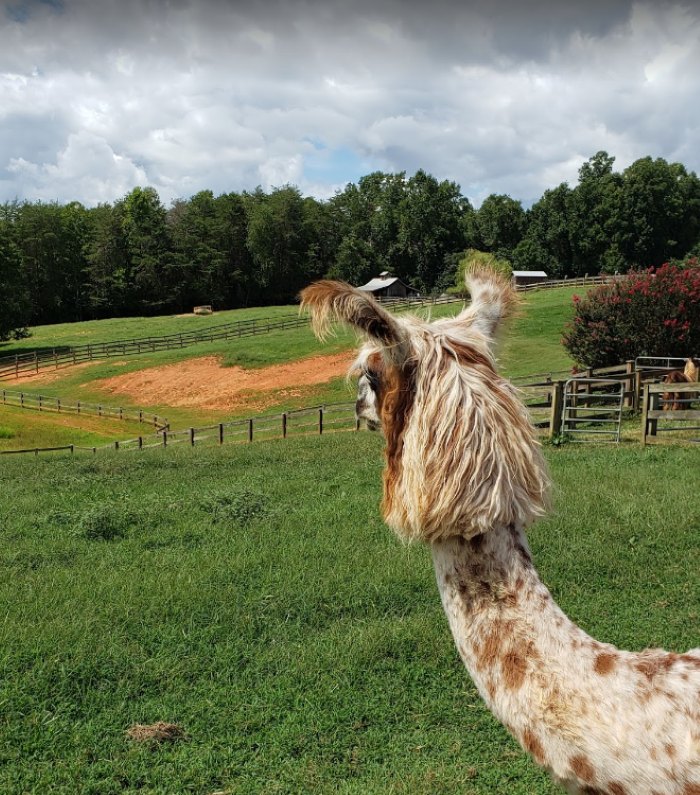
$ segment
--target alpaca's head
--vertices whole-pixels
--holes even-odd
[[[512,386],[497,374],[492,350],[498,325],[513,311],[518,299],[508,281],[488,270],[478,270],[466,277],[473,303],[456,317],[429,323],[414,317],[396,317],[385,310],[369,295],[341,282],[321,281],[302,291],[302,306],[311,310],[314,330],[321,339],[328,333],[332,321],[343,321],[360,330],[367,339],[353,367],[359,372],[357,412],[372,427],[382,426],[386,439],[386,462],[382,508],[386,522],[403,538],[432,541],[455,535],[470,537],[497,525],[512,524],[525,525],[546,511],[548,484],[546,469],[527,414]]]

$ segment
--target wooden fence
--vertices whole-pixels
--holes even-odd
[[[700,398],[700,383],[684,383],[662,384],[644,384],[642,410],[642,444],[646,445],[657,438],[659,433],[672,433],[678,438],[692,442],[700,442],[700,409],[693,407]],[[665,397],[665,393],[670,393],[670,397]]]
[[[278,415],[263,415],[200,427],[193,427],[176,431],[165,428],[148,436],[142,436],[98,446],[88,447],[78,445],[44,448],[32,448],[20,450],[0,451],[0,455],[30,453],[36,455],[43,452],[66,451],[87,451],[95,453],[99,450],[113,449],[120,450],[139,450],[156,447],[166,448],[179,444],[193,446],[201,444],[248,443],[260,440],[312,434],[321,434],[337,431],[359,430],[359,424],[355,417],[355,402],[323,405],[288,411]]]
[[[43,412],[68,413],[149,424],[159,431],[170,427],[166,418],[138,409],[128,409],[99,404],[88,403],[81,401],[71,402],[59,397],[52,397],[24,392],[13,391],[2,389],[0,395],[2,405],[8,405]]]
[[[574,374],[569,371],[549,372],[513,379],[530,414],[534,426],[553,439],[561,434],[565,386],[567,382],[575,404],[577,395],[582,406],[594,399],[593,390],[598,391],[603,381],[610,381],[610,391],[621,395],[623,409],[630,413],[642,409],[643,443],[660,431],[693,431],[697,429],[687,426],[688,421],[700,419],[700,411],[689,408],[700,387],[690,384],[659,384],[658,380],[676,361],[667,362],[668,367],[640,368],[631,360],[619,365],[601,368],[589,368]],[[148,423],[156,428],[157,433],[95,447],[70,446],[8,451],[0,451],[0,455],[15,453],[34,453],[64,450],[135,449],[169,446],[184,443],[192,445],[208,441],[223,444],[224,440],[252,442],[259,439],[282,438],[301,433],[323,433],[329,430],[348,430],[358,428],[354,413],[354,403],[340,403],[288,411],[278,415],[263,415],[202,427],[172,431],[165,419],[145,412],[83,403],[70,404],[59,399],[2,390],[2,401],[9,403],[10,395],[15,404],[40,410],[86,412],[88,408],[94,415]],[[689,396],[681,400],[690,406],[682,411],[663,411],[663,392],[688,392]],[[666,420],[676,420],[686,423],[679,428],[666,427]]]
[[[0,357],[0,380],[38,373],[43,369],[50,368],[57,369],[99,359],[182,348],[202,342],[249,337],[274,331],[301,327],[308,323],[307,318],[297,315],[287,315],[274,319],[253,319],[233,322],[180,333],[74,346],[65,346]],[[420,307],[454,303],[461,303],[464,299],[454,296],[410,299],[382,299],[383,304],[396,311],[403,311]],[[610,276],[598,276],[564,280],[554,280],[515,287],[520,291],[527,291],[565,286],[590,286],[609,282],[618,277]]]
[[[275,319],[240,321],[182,333],[76,346],[57,347],[44,351],[37,351],[0,357],[0,379],[18,378],[22,375],[37,373],[42,369],[63,367],[104,358],[183,348],[202,342],[224,339],[235,339],[264,334],[277,330],[296,328],[308,324],[308,319],[297,315],[291,315]]]

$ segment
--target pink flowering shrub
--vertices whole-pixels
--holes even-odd
[[[593,289],[584,297],[574,296],[575,316],[565,330],[562,342],[577,363],[591,368],[616,364],[640,356],[683,356],[700,355],[700,267],[696,259],[686,262],[684,266],[664,264],[654,274],[651,270],[631,273],[628,278]]]

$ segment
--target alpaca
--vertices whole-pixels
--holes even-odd
[[[382,428],[386,439],[382,510],[386,523],[404,540],[422,540],[430,544],[440,596],[458,651],[485,702],[534,760],[570,793],[608,795],[700,795],[700,648],[681,655],[654,649],[633,653],[592,639],[565,616],[535,572],[524,529],[547,510],[549,481],[544,460],[526,411],[513,387],[496,372],[492,349],[497,328],[516,308],[517,296],[506,281],[489,271],[475,270],[467,279],[473,303],[456,317],[429,322],[409,317],[394,317],[370,297],[341,282],[321,281],[302,291],[302,305],[311,311],[313,330],[323,340],[335,320],[351,324],[368,338],[355,363],[360,372],[357,415]]]
[[[685,362],[684,370],[674,370],[670,372],[664,377],[663,382],[668,384],[677,383],[692,383],[700,380],[700,360],[689,358]],[[663,406],[663,410],[682,410],[689,407],[688,401],[696,400],[697,393],[665,392],[662,394]],[[685,398],[685,403],[681,401]]]

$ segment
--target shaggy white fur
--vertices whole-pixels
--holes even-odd
[[[700,649],[679,655],[659,650],[625,652],[592,639],[565,616],[539,579],[530,556],[523,529],[546,510],[549,481],[542,455],[526,412],[513,387],[497,374],[492,349],[498,326],[517,306],[516,294],[505,279],[483,269],[467,277],[473,303],[456,318],[427,323],[415,318],[394,318],[367,295],[339,282],[319,282],[302,292],[302,304],[311,310],[316,331],[324,335],[334,320],[345,321],[364,332],[368,339],[354,366],[360,370],[357,414],[383,429],[387,441],[382,510],[386,521],[403,539],[421,539],[431,544],[438,586],[459,653],[487,704],[529,753],[570,793],[597,795],[700,795]]]

